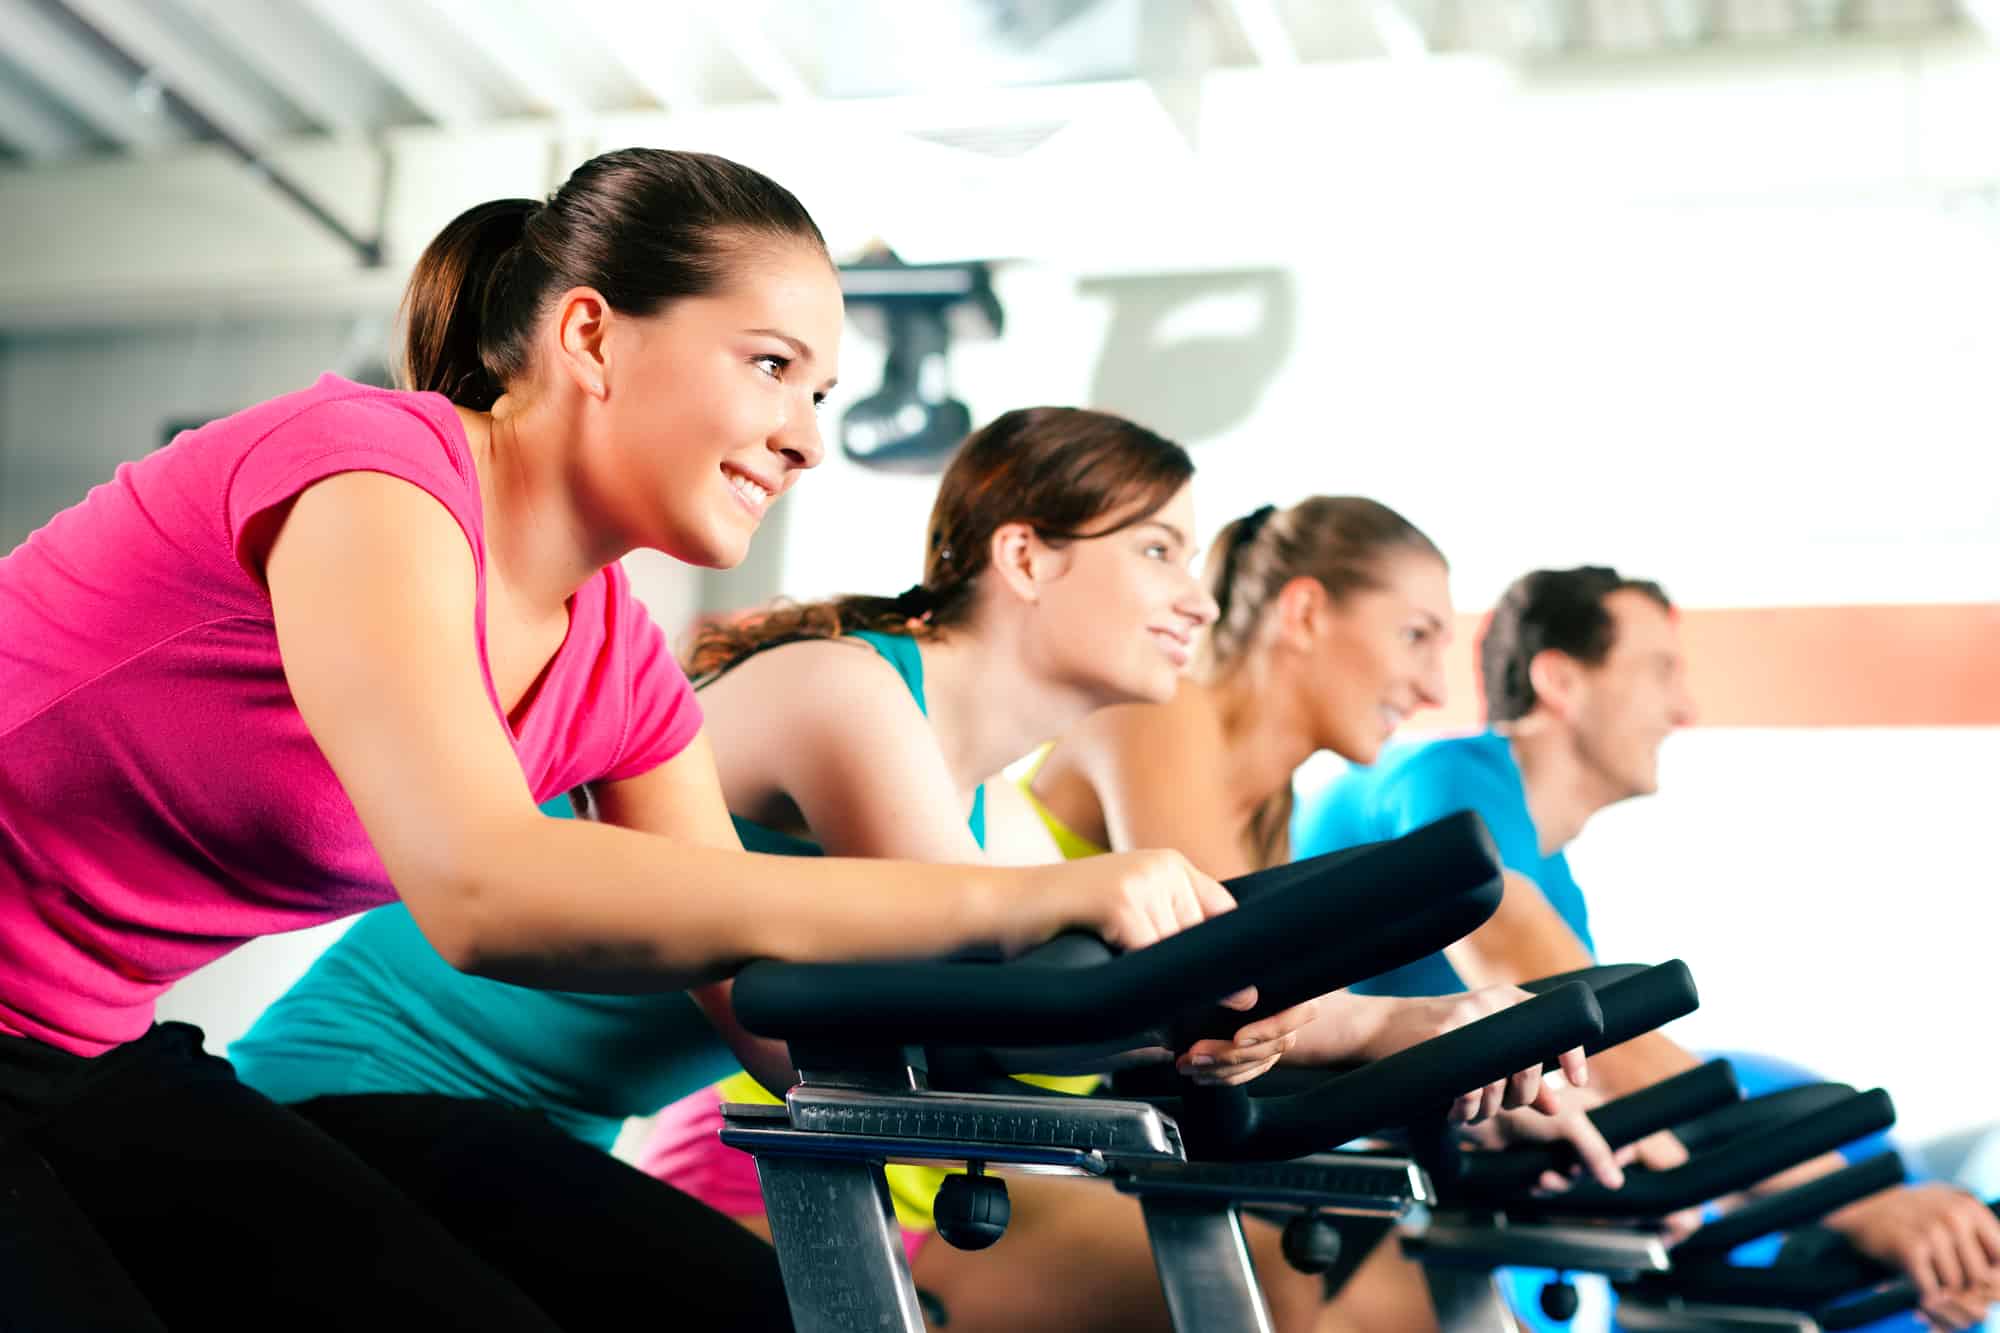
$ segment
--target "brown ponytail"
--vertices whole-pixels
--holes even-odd
[[[861,629],[928,637],[965,622],[973,610],[978,577],[988,568],[992,535],[1007,523],[1026,523],[1050,546],[1103,536],[1143,521],[1173,498],[1193,475],[1193,462],[1182,447],[1120,416],[1081,408],[1040,407],[1009,411],[966,438],[943,475],[928,524],[923,581],[896,597],[852,595],[806,604],[780,602],[733,623],[712,624],[699,629],[685,665],[696,680],[720,674],[754,652],[796,639],[834,637]]]
[[[480,316],[486,289],[521,236],[537,201],[522,198],[497,200],[474,207],[453,220],[427,247],[410,279],[403,298],[404,350],[398,379],[402,388],[440,393],[456,404],[479,410],[489,409],[503,389],[481,358]]]

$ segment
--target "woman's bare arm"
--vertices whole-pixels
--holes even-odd
[[[382,474],[357,472],[333,477],[302,492],[276,534],[264,566],[291,695],[414,917],[441,955],[462,969],[534,986],[605,991],[679,989],[727,975],[748,958],[822,959],[934,955],[985,942],[1018,949],[1074,925],[1134,948],[1228,906],[1227,894],[1174,858],[1021,870],[771,857],[719,850],[605,823],[547,819],[538,813],[486,692],[474,641],[473,561],[463,533],[444,508],[417,487]]]

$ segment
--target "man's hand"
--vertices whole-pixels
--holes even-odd
[[[1964,1191],[1944,1184],[1930,1183],[1893,1188],[1851,1205],[1827,1217],[1826,1224],[1844,1235],[1861,1253],[1905,1272],[1918,1288],[1923,1314],[1939,1328],[1964,1329],[1977,1324],[2000,1297],[2000,1224],[1989,1208]]]

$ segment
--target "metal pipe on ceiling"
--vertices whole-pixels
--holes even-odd
[[[81,36],[131,79],[135,90],[145,89],[148,96],[158,96],[161,111],[175,118],[200,138],[215,141],[240,160],[246,169],[290,201],[354,252],[364,268],[380,267],[384,259],[381,239],[361,236],[316,198],[308,189],[276,165],[258,146],[248,143],[218,123],[147,64],[64,0],[29,0],[33,4]]]

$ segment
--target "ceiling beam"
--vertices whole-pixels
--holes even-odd
[[[1522,48],[1527,51],[1548,54],[1569,50],[1580,38],[1573,0],[1514,0],[1511,11]]]
[[[588,94],[527,34],[508,20],[505,10],[498,10],[487,0],[425,0],[434,13],[452,29],[455,35],[502,75],[528,105],[539,107],[572,122],[587,118],[593,109]]]
[[[359,135],[373,129],[376,109],[369,98],[357,92],[345,61],[328,61],[301,41],[300,32],[267,0],[202,0],[198,13],[209,22],[210,32],[254,67],[258,73],[314,122],[334,134]]]
[[[4,13],[8,56],[51,92],[93,130],[115,144],[129,148],[150,149],[186,139],[185,131],[136,94],[135,82],[124,69],[104,59],[85,36],[78,31],[66,15],[37,0],[0,0],[0,13]]]
[[[2000,0],[1960,0],[1965,16],[1990,41],[2000,45]]]
[[[170,85],[209,119],[224,128],[234,137],[252,144],[268,143],[296,128],[264,99],[245,89],[233,71],[223,68],[163,22],[157,6],[148,7],[135,0],[60,0],[63,5],[117,45],[164,84]]]
[[[648,0],[572,0],[573,11],[585,24],[606,57],[614,61],[661,107],[680,114],[698,109],[701,100],[684,64],[678,65],[662,53],[685,49],[693,35],[694,22],[684,6]]]
[[[160,71],[148,69],[136,53],[126,48],[119,37],[97,26],[89,15],[64,0],[45,0],[48,7],[62,17],[81,39],[89,43],[109,67],[120,69],[156,102],[164,116],[188,128],[196,138],[215,143],[240,162],[249,173],[273,191],[282,195],[352,251],[364,267],[379,266],[383,252],[379,238],[362,237],[310,190],[270,160],[268,143],[249,139],[188,98],[173,78],[162,77]]]
[[[1852,0],[1792,0],[1802,28],[1817,34],[1826,34],[1851,25],[1854,17],[1855,5]]]
[[[497,117],[499,109],[492,100],[448,63],[438,59],[405,20],[401,6],[388,0],[297,0],[307,7],[394,87],[436,124],[460,129]]]
[[[95,141],[77,125],[55,112],[12,78],[0,78],[0,140],[30,160],[41,161],[71,157],[93,146]]]
[[[813,91],[797,68],[759,24],[754,13],[740,2],[727,1],[701,7],[695,11],[732,57],[780,103],[800,105],[816,100]]]
[[[1300,57],[1291,33],[1273,0],[1229,0],[1229,7],[1236,24],[1249,45],[1260,66],[1269,69],[1293,68],[1300,64]]]
[[[1402,0],[1372,0],[1370,15],[1374,29],[1387,54],[1396,60],[1421,60],[1430,54],[1430,39],[1420,19],[1406,7]]]
[[[1718,0],[1653,0],[1656,21],[1664,40],[1671,45],[1684,47],[1697,45],[1712,39],[1717,32],[1719,19]]]

